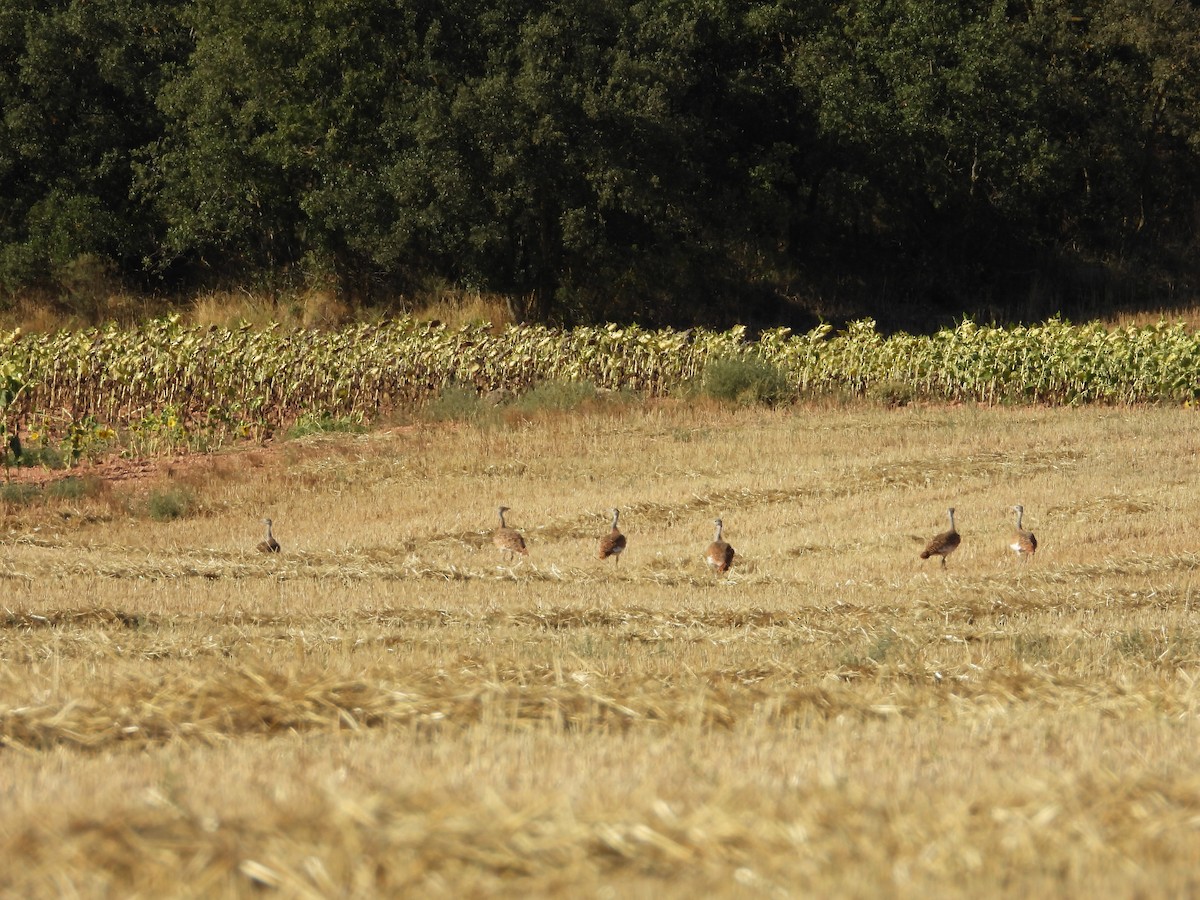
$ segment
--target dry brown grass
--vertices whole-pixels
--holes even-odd
[[[187,324],[236,328],[246,323],[263,329],[277,323],[287,328],[336,328],[355,320],[370,319],[388,313],[408,312],[423,321],[438,320],[453,328],[488,321],[498,330],[515,322],[511,311],[503,296],[455,289],[431,290],[412,296],[397,297],[384,307],[354,307],[331,289],[315,287],[288,291],[256,292],[245,290],[216,290],[199,293],[185,301],[173,302],[165,298],[110,292],[98,292],[88,303],[71,303],[40,293],[19,296],[0,312],[0,331],[19,329],[26,333],[45,333],[89,327],[109,321],[131,326],[157,316],[176,314]]]
[[[1197,414],[1167,409],[804,408],[777,412],[661,404],[481,428],[439,426],[315,438],[178,475],[200,499],[196,515],[160,525],[136,514],[135,483],[116,484],[104,495],[3,510],[0,629],[0,891],[16,895],[313,896],[551,894],[570,896],[1188,895],[1200,889],[1200,665]],[[529,560],[510,566],[489,545],[495,507],[503,501],[531,547]],[[955,504],[964,544],[943,569],[916,556]],[[739,555],[729,578],[714,579],[700,558],[719,514]],[[1022,502],[1041,549],[1027,565],[1004,549],[1012,503]],[[614,504],[630,543],[618,570],[593,558]],[[254,553],[262,515],[275,519],[280,557]]]
[[[1157,324],[1162,321],[1172,323],[1181,321],[1187,324],[1192,330],[1200,329],[1200,304],[1192,303],[1167,308],[1143,310],[1131,312],[1125,311],[1105,316],[1103,320],[1108,327],[1140,327]]]
[[[206,326],[237,327],[245,323],[265,328],[277,322],[289,327],[317,328],[322,327],[335,328],[351,319],[351,308],[328,290],[314,289],[285,295],[254,294],[249,292],[217,291],[195,296],[184,313],[184,318],[194,324]]]
[[[196,324],[235,327],[246,322],[263,328],[277,321],[288,327],[321,328],[337,327],[353,319],[380,314],[367,309],[354,309],[328,289],[316,289],[280,294],[257,294],[245,291],[217,291],[200,295],[193,299],[183,318]],[[447,290],[423,292],[417,296],[396,298],[389,307],[393,312],[408,311],[421,320],[439,320],[453,328],[475,322],[491,322],[498,328],[513,323],[512,315],[503,297],[471,291]]]
[[[470,324],[488,322],[498,329],[514,323],[513,313],[503,296],[492,294],[485,294],[475,291],[448,290],[414,301],[412,314],[421,321],[438,320],[455,329]]]

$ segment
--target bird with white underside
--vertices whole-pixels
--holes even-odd
[[[279,553],[281,549],[280,545],[273,535],[272,530],[272,519],[265,517],[262,521],[266,527],[266,532],[264,540],[257,545],[257,551],[265,553]]]
[[[625,535],[618,530],[619,510],[615,508],[612,511],[612,518],[611,529],[609,533],[600,538],[598,549],[598,556],[601,561],[612,557],[615,565],[619,565],[619,558],[626,548],[627,542]]]
[[[732,565],[735,553],[731,545],[722,539],[723,523],[719,518],[714,520],[715,532],[714,540],[709,544],[705,554],[706,563],[717,573],[727,573]]]
[[[1015,529],[1010,539],[1009,547],[1019,557],[1025,560],[1032,557],[1036,552],[1038,545],[1037,539],[1032,532],[1023,528],[1023,516],[1024,510],[1023,506],[1018,504],[1011,508],[1017,515],[1017,519]]]

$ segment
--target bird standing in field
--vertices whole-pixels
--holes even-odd
[[[610,533],[602,537],[599,542],[598,556],[601,561],[610,557],[614,557],[614,565],[619,565],[619,559],[627,544],[626,538],[618,529],[619,510],[615,508],[612,511],[612,523]]]
[[[1010,549],[1020,557],[1027,559],[1035,554],[1038,544],[1036,537],[1031,531],[1023,529],[1022,524],[1024,510],[1022,505],[1016,505],[1011,508],[1017,515],[1016,526],[1009,543]]]
[[[950,525],[949,530],[938,534],[930,540],[919,556],[923,560],[935,555],[940,556],[942,565],[946,565],[946,558],[958,548],[961,542],[961,538],[955,527],[955,509],[952,507],[947,510],[949,517]]]
[[[272,519],[266,518],[261,521],[266,525],[266,534],[264,540],[257,545],[257,551],[265,553],[279,553],[282,547],[273,536],[272,529]]]
[[[718,573],[727,573],[731,566],[735,555],[733,547],[722,539],[723,522],[719,518],[713,521],[716,529],[714,540],[708,547],[705,554],[706,562]]]
[[[510,562],[515,554],[529,556],[523,536],[517,531],[505,524],[505,513],[509,511],[509,507],[499,506],[498,511],[500,525],[493,535],[493,544],[501,552],[507,555]]]

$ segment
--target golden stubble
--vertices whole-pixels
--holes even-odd
[[[1181,409],[1045,409],[802,407],[776,412],[664,403],[584,414],[537,416],[492,427],[424,426],[301,441],[178,476],[200,498],[201,514],[164,525],[126,514],[112,497],[5,511],[0,644],[0,798],[3,802],[4,890],[29,896],[84,892],[236,896],[274,885],[288,895],[434,893],[877,895],[1194,892],[1200,851],[1197,611],[1197,418]],[[963,544],[944,567],[916,556],[954,505]],[[490,542],[499,504],[529,544],[529,558],[509,564]],[[729,577],[715,577],[701,559],[719,515],[737,555]],[[618,568],[594,557],[615,505],[630,543]],[[1006,549],[1018,502],[1040,546],[1027,563]],[[263,516],[272,517],[282,554],[255,554]]]

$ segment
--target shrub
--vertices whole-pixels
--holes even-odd
[[[435,399],[428,403],[424,409],[424,416],[431,421],[478,422],[489,420],[493,411],[491,406],[479,396],[475,389],[467,385],[451,384],[444,388]]]
[[[335,417],[325,414],[321,415],[307,414],[300,417],[288,430],[286,434],[286,439],[296,439],[315,434],[338,433],[360,433],[366,430],[361,417]]]
[[[19,466],[32,467],[42,466],[54,470],[66,469],[67,461],[61,451],[53,447],[43,446],[25,447],[18,462]]]
[[[197,504],[195,497],[190,491],[182,487],[173,487],[151,491],[147,499],[147,510],[151,518],[160,521],[170,521],[188,516],[196,510]]]
[[[79,477],[73,476],[68,477],[49,483],[45,489],[45,495],[49,498],[65,500],[74,500],[97,496],[103,492],[104,483],[102,479],[92,476]]]
[[[533,413],[545,411],[566,411],[576,409],[596,399],[597,391],[595,384],[589,381],[550,380],[541,382],[517,398],[512,404],[512,408],[521,413]]]
[[[907,405],[916,399],[917,391],[913,385],[897,379],[887,379],[874,383],[867,389],[867,397],[889,408],[895,408]]]
[[[15,505],[26,505],[42,497],[42,490],[34,484],[15,482],[0,484],[0,502]]]
[[[795,390],[782,368],[756,356],[738,358],[728,357],[714,359],[705,366],[702,381],[702,392],[712,398],[746,404],[760,404],[775,406],[794,399]]]

